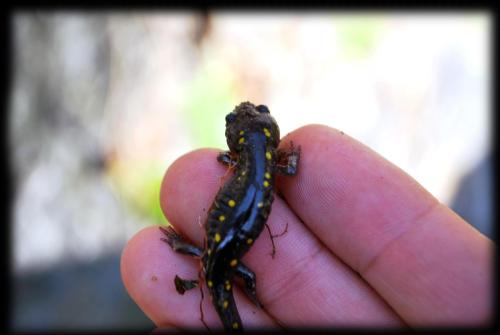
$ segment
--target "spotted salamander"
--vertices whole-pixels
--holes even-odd
[[[277,149],[280,139],[279,127],[266,106],[262,105],[256,106],[249,102],[239,104],[225,119],[227,144],[230,150],[219,154],[216,160],[233,168],[234,173],[218,192],[212,205],[209,210],[205,226],[206,232],[205,249],[200,248],[187,242],[171,228],[160,228],[165,235],[163,239],[177,252],[201,258],[203,274],[214,306],[227,332],[243,332],[243,327],[232,293],[234,275],[243,279],[246,293],[257,306],[261,306],[256,296],[256,275],[241,260],[263,230],[270,212],[273,199],[275,174],[296,175],[300,156],[300,147],[294,149],[293,142],[288,150]],[[176,276],[174,281],[177,291],[182,294],[186,291],[198,285],[198,280],[186,280]]]

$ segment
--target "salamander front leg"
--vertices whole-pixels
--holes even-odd
[[[160,239],[166,243],[176,252],[196,257],[201,257],[203,252],[202,249],[187,242],[178,234],[174,230],[172,227],[162,228],[164,227],[159,227],[160,229],[166,237]],[[182,295],[186,291],[194,288],[198,286],[200,280],[195,280],[183,279],[176,274],[174,281],[175,287],[178,293]]]
[[[290,148],[287,150],[282,149],[278,149],[277,171],[281,174],[291,176],[296,175],[298,171],[298,166],[300,158],[301,149],[299,145],[297,148],[294,147],[293,142],[290,142]]]
[[[242,278],[245,284],[245,291],[249,297],[252,301],[257,307],[262,308],[262,304],[258,301],[256,293],[256,277],[255,273],[242,263],[239,263],[236,269],[236,275],[241,278]]]
[[[179,294],[183,295],[186,291],[197,287],[199,283],[199,280],[191,280],[183,279],[177,275],[176,275],[174,279],[174,283],[176,288],[176,290]]]
[[[220,152],[218,156],[217,157],[217,161],[221,163],[230,167],[233,167],[237,165],[238,161],[237,162],[237,157],[230,151],[223,151],[225,152]]]
[[[185,254],[196,257],[201,257],[203,253],[202,249],[185,241],[173,228],[169,226],[168,228],[159,227],[160,229],[166,237],[160,239],[165,242],[176,252],[183,254]]]

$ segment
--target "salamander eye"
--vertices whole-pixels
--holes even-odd
[[[232,123],[236,118],[236,114],[232,112],[228,114],[227,114],[225,118],[227,124],[228,123]]]
[[[270,112],[267,106],[263,105],[260,105],[255,108],[261,113],[270,113]]]

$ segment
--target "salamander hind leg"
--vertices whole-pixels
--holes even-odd
[[[256,276],[254,272],[242,263],[239,263],[236,269],[236,275],[241,278],[242,278],[245,284],[245,291],[248,296],[257,307],[262,308],[262,305],[259,301],[256,294]]]
[[[278,149],[278,153],[277,170],[280,173],[284,175],[292,176],[297,174],[301,151],[301,146],[294,147],[293,142],[290,142],[290,148],[286,150],[282,149]]]

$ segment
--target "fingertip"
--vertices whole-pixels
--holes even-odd
[[[206,170],[205,169],[217,164],[213,164],[214,150],[208,149],[200,149],[198,150],[192,151],[181,156],[170,165],[165,173],[160,190],[160,205],[167,219],[172,216],[176,204],[175,200],[180,188],[186,188],[192,179],[193,173]]]
[[[151,226],[143,229],[138,232],[128,241],[123,250],[121,255],[120,264],[120,270],[123,282],[127,290],[131,293],[130,290],[131,286],[130,284],[133,279],[136,272],[136,264],[141,262],[137,262],[137,259],[141,257],[142,246],[146,237],[150,235],[151,231],[152,231]]]
[[[122,253],[120,267],[122,279],[127,290],[132,299],[149,315],[148,311],[147,301],[143,301],[146,296],[144,292],[157,289],[156,284],[164,269],[164,264],[160,264],[158,255],[164,254],[160,239],[161,235],[157,227],[146,227],[134,235],[127,243]],[[165,256],[165,264],[167,259]]]
[[[310,124],[301,127],[287,134],[281,139],[280,143],[280,147],[287,146],[291,140],[296,145],[302,145],[300,144],[308,145],[308,143],[316,142],[319,139],[324,139],[325,142],[329,143],[332,139],[334,140],[341,139],[343,136],[352,140],[352,138],[347,135],[342,131],[335,128],[320,124]]]
[[[175,252],[165,243],[161,239],[163,235],[158,226],[146,227],[131,238],[123,250],[121,260],[121,273],[126,288],[130,296],[141,309],[160,329],[158,331],[182,329],[184,331],[197,328],[201,329],[203,326],[200,320],[200,289],[190,290],[181,295],[175,289],[174,279],[176,275],[188,279],[199,279],[199,260]],[[242,293],[237,288],[234,292],[240,313],[248,328],[256,328],[264,326],[271,327],[275,325],[264,310],[256,310],[250,301],[244,297]],[[211,329],[218,329],[220,322],[216,313],[211,305],[208,293],[202,283],[203,294],[208,299],[202,300],[204,320]]]
[[[191,320],[190,310],[186,308],[185,312],[179,312],[178,308],[190,300],[195,301],[194,296],[184,300],[176,291],[173,279],[177,272],[184,277],[197,277],[194,265],[194,260],[185,259],[180,255],[174,253],[168,245],[161,240],[163,235],[156,225],[143,229],[133,236],[124,248],[121,259],[121,273],[124,284],[129,294],[134,301],[151,320],[158,326],[173,324],[179,325]]]
[[[214,193],[219,186],[217,176],[223,175],[226,168],[217,162],[216,158],[218,151],[215,149],[200,149],[188,153],[180,157],[167,169],[161,185],[160,194],[160,204],[163,212],[168,221],[178,229],[190,236],[196,238],[193,240],[201,244],[202,240],[202,230],[193,222],[186,222],[182,219],[186,217],[185,210],[201,209],[200,214],[207,211],[211,200],[208,195]]]
[[[300,147],[300,157],[296,177],[284,176],[278,175],[278,188],[283,190],[296,189],[303,190],[309,184],[310,178],[321,174],[322,169],[328,169],[332,166],[324,166],[323,157],[333,153],[347,157],[351,156],[351,151],[356,150],[357,141],[340,130],[320,124],[311,124],[299,128],[287,134],[280,142],[280,149],[288,149],[292,142],[294,147]]]

